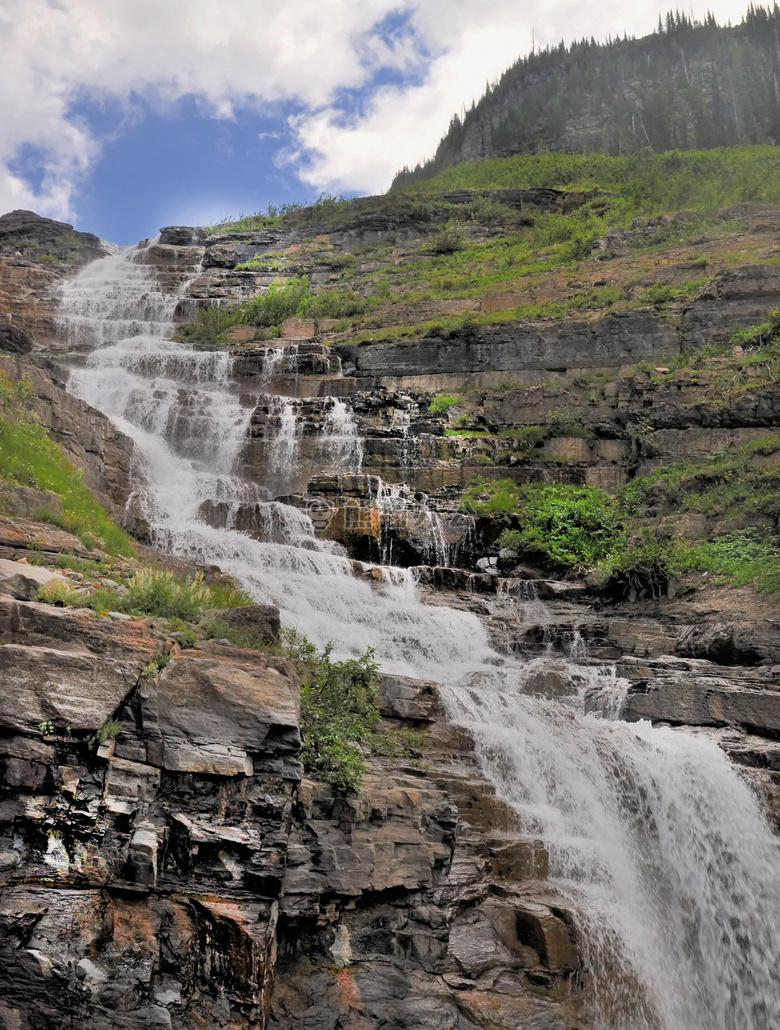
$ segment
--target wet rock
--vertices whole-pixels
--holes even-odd
[[[780,300],[780,276],[776,267],[772,265],[750,265],[726,270],[701,288],[684,314],[681,323],[681,330],[686,346],[697,345],[707,342],[727,342],[736,330],[766,321],[769,310],[777,307]]]

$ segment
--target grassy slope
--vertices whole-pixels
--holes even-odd
[[[422,335],[433,327],[453,328],[467,320],[486,323],[515,319],[551,320],[566,316],[585,317],[608,310],[652,304],[673,309],[711,275],[742,262],[778,260],[769,240],[745,239],[738,221],[713,217],[720,208],[740,202],[780,202],[780,151],[769,146],[628,156],[545,154],[459,165],[413,187],[378,198],[326,202],[284,214],[251,216],[217,227],[220,232],[272,224],[288,228],[310,224],[322,232],[368,210],[414,220],[425,235],[409,244],[401,240],[361,247],[359,254],[340,254],[321,233],[291,252],[266,255],[245,267],[273,267],[280,275],[291,274],[292,266],[327,267],[338,279],[314,296],[295,287],[287,298],[265,295],[232,312],[203,313],[192,335],[209,343],[219,343],[231,321],[256,325],[259,338],[272,337],[281,319],[290,315],[341,319],[335,339],[366,339]],[[475,193],[472,203],[457,206],[441,196],[444,190],[522,188],[545,185],[574,193],[561,211],[521,216],[502,203]],[[673,214],[682,210],[696,213],[690,221],[666,224],[648,240],[636,239],[621,262],[607,265],[592,262],[591,247],[611,226],[629,228],[633,220]],[[448,302],[460,302],[457,314],[447,310]]]
[[[43,511],[40,516],[77,535],[90,548],[97,546],[112,555],[131,557],[135,555],[135,548],[129,537],[117,527],[83,482],[81,471],[76,468],[45,428],[24,410],[28,387],[24,382],[13,384],[4,376],[0,376],[0,482],[31,487],[54,495],[61,501],[64,511],[59,514]]]

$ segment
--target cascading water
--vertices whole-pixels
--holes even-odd
[[[92,351],[72,375],[73,391],[106,413],[135,440],[146,470],[140,500],[159,547],[221,566],[239,578],[258,599],[279,605],[285,625],[298,627],[316,642],[333,641],[336,654],[357,654],[372,645],[385,668],[442,681],[450,719],[467,727],[498,793],[516,807],[524,832],[542,837],[551,853],[551,887],[576,909],[592,1007],[591,1022],[599,1030],[776,1030],[780,1025],[780,994],[775,983],[780,961],[780,853],[753,795],[716,745],[704,736],[618,721],[621,684],[613,678],[560,702],[527,696],[521,669],[492,652],[480,621],[465,613],[420,603],[410,576],[387,576],[377,588],[355,577],[350,562],[318,542],[305,515],[277,503],[275,541],[254,539],[234,528],[213,528],[200,516],[205,503],[264,502],[268,492],[238,475],[251,412],[231,386],[231,360],[226,354],[201,354],[169,339],[176,299],[157,288],[153,271],[134,263],[134,251],[125,251],[89,265],[62,291],[62,327],[76,352]],[[581,713],[601,704],[603,718]],[[333,405],[334,426],[344,414]]]
[[[317,441],[323,468],[333,468],[342,472],[356,473],[361,470],[363,462],[363,440],[359,433],[352,413],[343,400],[333,397],[325,415],[325,423]]]

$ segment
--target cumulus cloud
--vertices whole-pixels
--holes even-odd
[[[289,122],[297,144],[280,156],[305,183],[317,189],[369,191],[386,188],[395,169],[430,155],[456,107],[478,97],[486,83],[529,47],[533,28],[540,43],[593,34],[649,31],[658,9],[644,2],[633,6],[606,0],[598,14],[573,2],[494,0],[487,4],[466,0],[289,0],[282,4],[263,0],[32,0],[3,0],[0,10],[0,89],[5,100],[0,111],[0,210],[28,206],[56,217],[72,217],[75,191],[101,155],[101,139],[76,113],[79,101],[112,102],[126,107],[128,123],[139,116],[139,104],[165,108],[188,96],[197,98],[204,117],[231,119],[239,109],[268,110],[270,105],[293,102],[300,112]],[[745,3],[718,0],[712,10],[723,19],[740,17]],[[18,165],[25,152],[37,155],[39,175],[32,186]],[[357,95],[361,103],[345,107],[343,98]]]

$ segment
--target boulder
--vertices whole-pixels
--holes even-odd
[[[167,665],[159,679],[156,694],[156,714],[160,737],[159,748],[150,747],[150,761],[170,771],[203,773],[224,776],[251,775],[254,767],[253,756],[263,755],[263,763],[277,763],[280,771],[292,771],[287,760],[297,755],[301,745],[298,724],[297,683],[279,671],[261,663],[240,665],[209,658],[186,657],[176,658]]]
[[[435,717],[438,706],[439,694],[439,684],[394,674],[383,674],[379,677],[378,690],[378,700],[381,713],[384,717],[426,723],[432,722]]]
[[[9,595],[19,600],[30,601],[35,600],[39,589],[43,586],[50,584],[68,585],[68,580],[62,575],[41,567],[29,565],[25,562],[10,561],[6,559],[0,559],[0,594]]]
[[[270,643],[276,643],[279,638],[281,627],[279,609],[271,605],[259,604],[219,610],[213,613],[218,619],[226,624],[231,630],[256,636]]]
[[[759,735],[774,737],[780,733],[780,694],[772,690],[742,689],[725,679],[684,674],[668,678],[660,678],[637,684],[628,694],[622,716],[628,721],[647,720],[694,726],[715,726],[738,725]]]
[[[0,727],[23,733],[38,734],[42,723],[51,723],[57,731],[69,728],[73,732],[88,732],[97,730],[109,720],[136,684],[140,670],[141,660],[134,664],[85,652],[67,652],[44,647],[3,644],[0,648]]]

